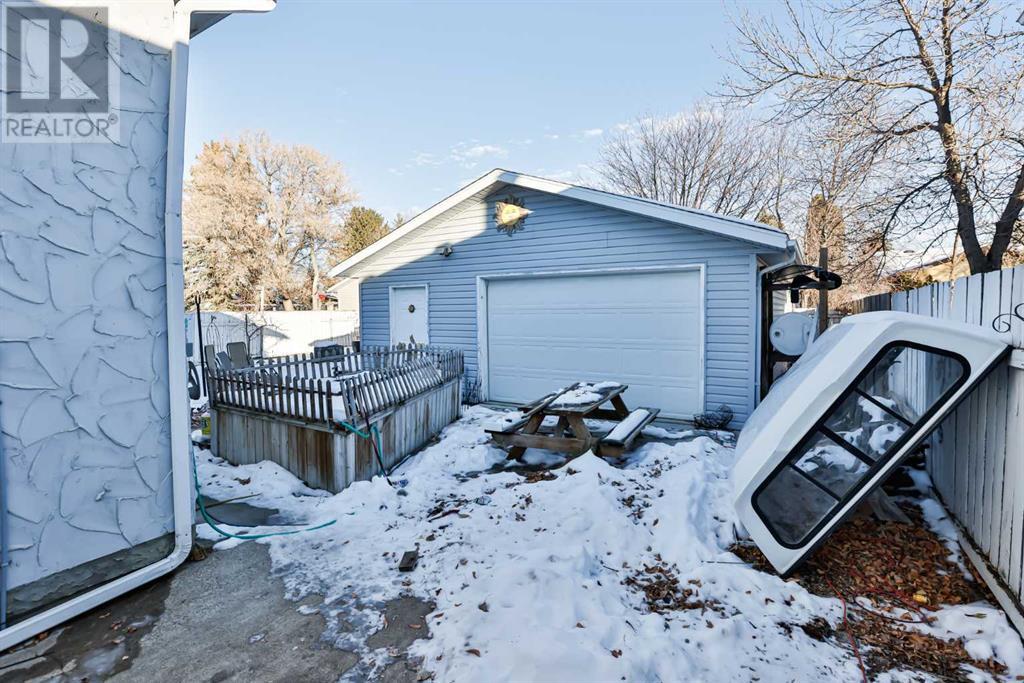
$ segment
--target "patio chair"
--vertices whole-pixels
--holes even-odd
[[[205,345],[203,348],[203,358],[206,369],[218,369],[218,364],[216,358],[216,353],[214,345]]]
[[[224,370],[230,370],[234,368],[231,357],[224,351],[216,352],[216,363],[218,368]]]
[[[231,342],[226,345],[227,356],[229,356],[233,369],[247,368],[253,366],[249,355],[247,346],[245,342]]]

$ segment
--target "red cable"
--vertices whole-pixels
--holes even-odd
[[[834,592],[841,601],[843,609],[843,627],[846,631],[860,669],[864,683],[868,683],[868,679],[856,640],[849,626],[847,618],[847,603],[844,596],[837,590],[828,578],[822,577],[828,585]]]
[[[866,584],[865,589],[865,594],[873,594],[897,599],[902,604],[905,609],[915,612],[924,619],[924,613],[920,607],[914,602],[912,597],[901,591],[894,586],[885,577],[881,577],[883,582],[888,585],[889,589],[881,589],[869,582],[866,576],[865,576],[855,568],[850,569]]]

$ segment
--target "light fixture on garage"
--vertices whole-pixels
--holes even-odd
[[[440,249],[439,253],[441,256],[446,258],[452,255],[454,252],[453,248],[449,245],[445,245]]]

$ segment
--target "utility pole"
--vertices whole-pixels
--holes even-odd
[[[828,327],[828,314],[829,310],[828,301],[828,290],[824,287],[818,287],[818,293],[817,316],[817,332],[816,336],[820,336]],[[818,267],[823,272],[828,270],[828,247],[821,247],[819,251],[819,258]]]

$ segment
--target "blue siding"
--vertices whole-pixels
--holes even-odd
[[[347,275],[361,277],[361,337],[367,345],[389,343],[389,285],[429,283],[429,329],[430,343],[461,348],[466,352],[467,374],[472,382],[477,372],[476,276],[506,272],[535,272],[701,263],[706,265],[706,358],[705,401],[709,409],[725,403],[737,413],[736,426],[746,419],[755,404],[756,252],[765,250],[754,245],[546,193],[515,188],[496,191],[484,199],[467,201],[462,209],[434,225],[425,226],[354,267]],[[521,198],[533,213],[527,218],[524,229],[510,237],[496,230],[493,223],[494,203],[511,195]],[[448,243],[455,253],[446,259],[437,252]]]

